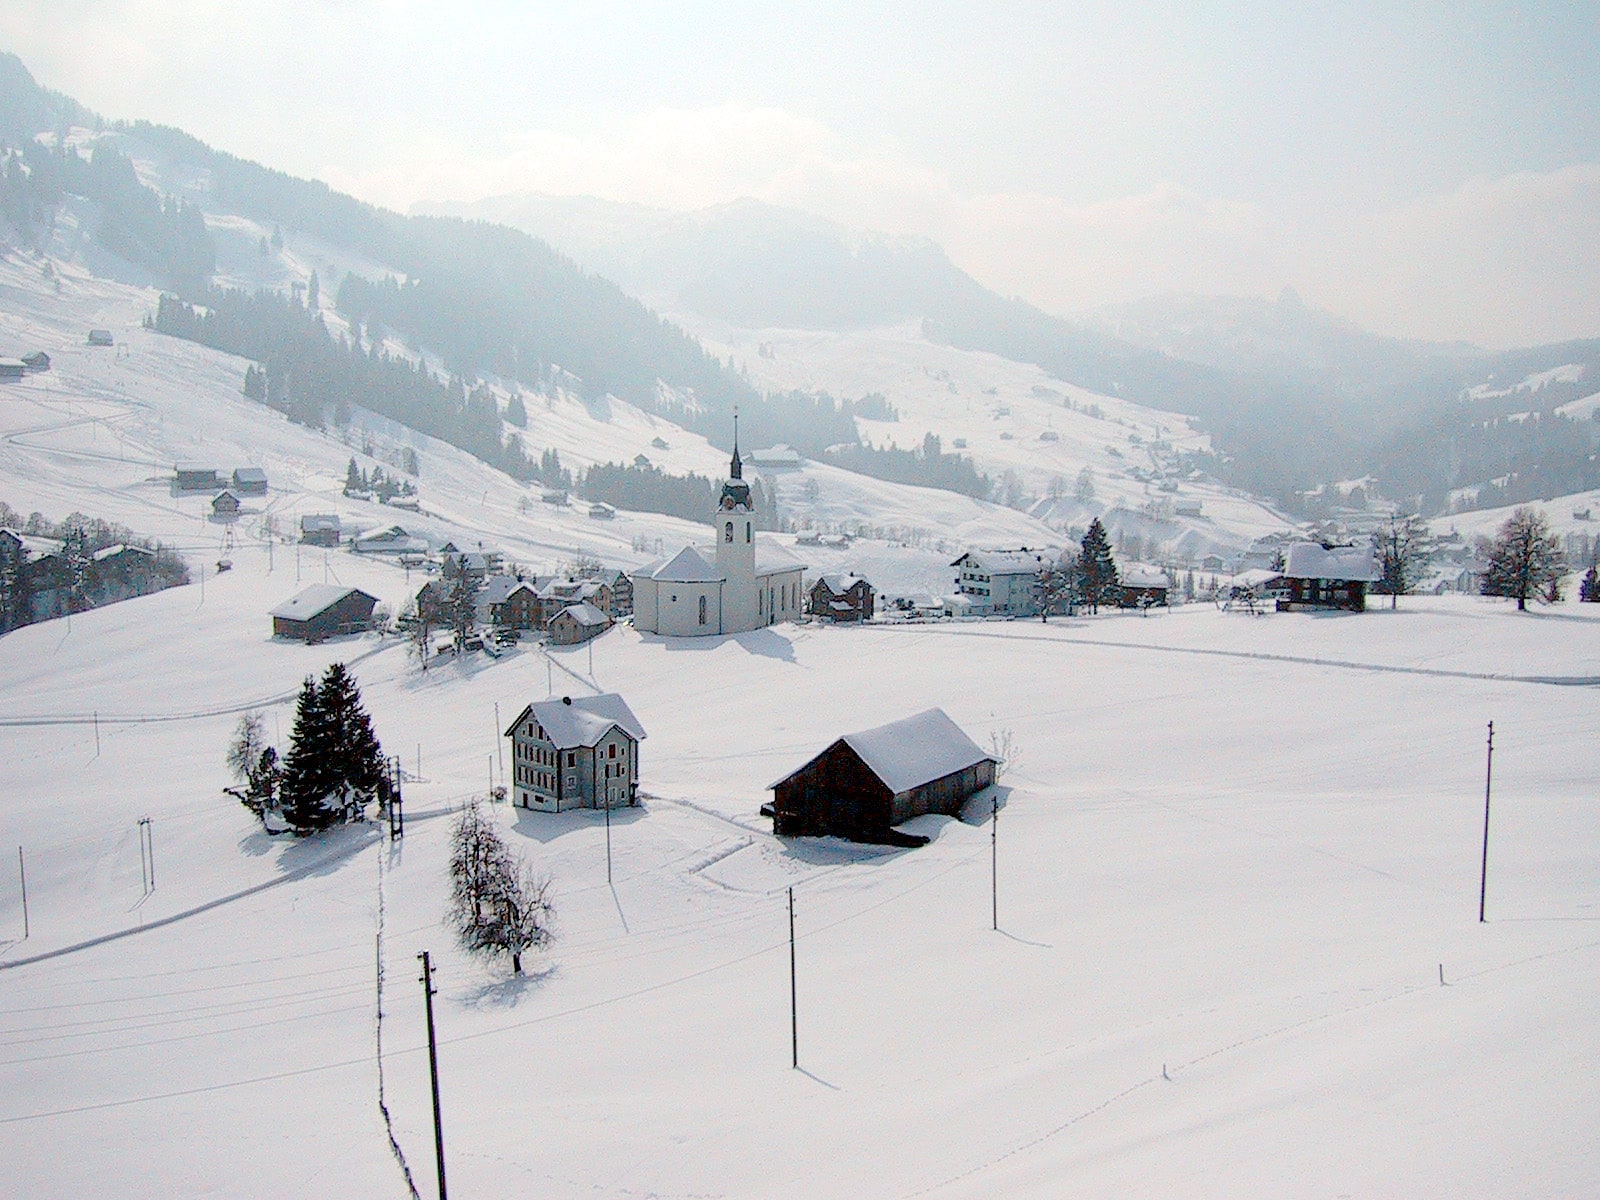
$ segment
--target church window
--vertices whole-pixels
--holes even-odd
[[[730,521],[725,523],[724,541],[731,544],[734,540],[733,535],[733,523]]]
[[[698,600],[698,623],[702,625],[707,624],[707,596],[701,595]]]
[[[746,542],[748,543],[752,542],[752,524],[746,523],[745,528]]]

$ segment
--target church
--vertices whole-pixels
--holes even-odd
[[[800,616],[804,599],[802,580],[803,564],[781,548],[754,536],[755,514],[750,485],[744,480],[735,420],[735,437],[729,477],[723,484],[712,520],[715,548],[687,546],[670,558],[649,563],[630,574],[634,589],[634,626],[638,631],[668,636],[710,636],[745,632]]]

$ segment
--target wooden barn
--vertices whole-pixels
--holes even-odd
[[[333,636],[364,631],[371,627],[373,610],[378,599],[359,589],[327,584],[310,586],[272,610],[274,636],[314,643]]]
[[[838,623],[863,622],[873,619],[875,607],[875,595],[871,584],[865,578],[852,574],[823,574],[818,579],[809,592],[808,613],[818,619]]]
[[[933,708],[895,722],[842,737],[801,767],[770,786],[775,798],[763,811],[774,818],[774,832],[780,835],[841,836],[855,841],[918,846],[927,839],[897,832],[893,827],[913,818],[931,813],[957,815],[968,797],[995,783],[996,758],[980,749],[941,709]]]
[[[1290,545],[1282,574],[1289,595],[1276,603],[1280,611],[1339,609],[1357,612],[1365,611],[1368,585],[1383,577],[1371,546],[1338,547],[1311,542]]]

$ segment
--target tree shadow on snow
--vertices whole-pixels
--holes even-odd
[[[360,850],[377,841],[382,835],[381,827],[375,822],[359,822],[335,827],[306,837],[283,835],[269,838],[270,843],[280,848],[276,868],[282,873],[303,872],[311,876],[327,876],[348,865]]]
[[[459,998],[464,1006],[482,1011],[506,1010],[516,1007],[526,995],[538,989],[557,972],[556,964],[544,963],[530,970],[525,967],[523,975],[512,973],[503,978],[487,981],[475,988],[464,991]],[[505,968],[509,970],[509,959]]]

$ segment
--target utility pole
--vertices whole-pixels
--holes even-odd
[[[1485,923],[1486,889],[1490,818],[1490,804],[1492,780],[1493,724],[1491,720],[1488,724],[1483,838],[1480,883],[1480,892],[1479,923]]]
[[[499,768],[502,787],[505,786],[505,780],[503,754],[503,741],[501,736],[502,728],[500,724],[500,712],[498,702],[494,702],[495,742],[497,754],[499,758]]]
[[[147,815],[138,820],[142,875],[145,881],[145,895],[155,891],[155,875],[153,845],[153,822]]]
[[[798,1069],[797,997],[794,892],[791,885],[788,889],[788,907],[791,975],[791,1034],[792,1068]]]
[[[21,897],[24,926],[23,941],[29,937],[29,915],[23,847],[18,845],[19,878],[21,887]]]
[[[998,932],[997,865],[998,803],[997,797],[992,797],[991,834],[991,851],[992,913],[992,929]]]
[[[444,1148],[440,1102],[435,1030],[432,999],[436,990],[433,985],[430,953],[424,950],[418,956],[422,964],[423,973],[420,979],[424,987],[433,1111],[439,1200],[447,1200]]]
[[[609,790],[604,800],[607,871],[608,886],[612,883],[611,823],[610,819],[611,800]]]
[[[101,748],[100,735],[98,721],[98,711],[95,709],[93,721],[96,749],[96,759],[101,755]]]

